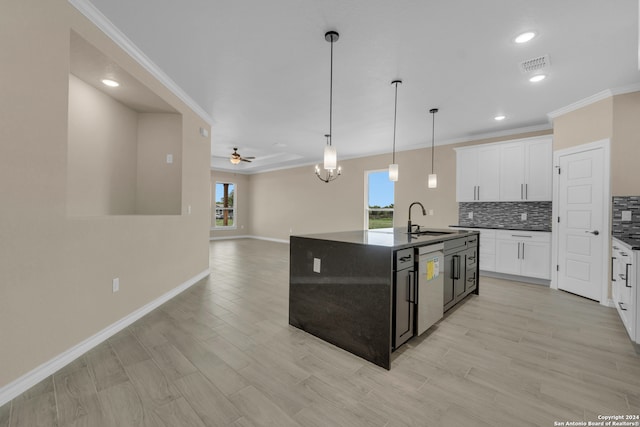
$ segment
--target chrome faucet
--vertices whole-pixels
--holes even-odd
[[[410,233],[412,232],[411,213],[411,209],[415,204],[419,205],[422,209],[423,216],[426,216],[427,214],[425,209],[423,205],[419,202],[414,202],[409,205],[408,225],[408,233]]]

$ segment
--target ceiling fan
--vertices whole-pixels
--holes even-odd
[[[247,157],[243,157],[236,151],[239,150],[235,147],[232,149],[234,150],[229,159],[232,164],[238,164],[242,161],[247,162],[251,162],[251,161],[256,158],[252,156]]]

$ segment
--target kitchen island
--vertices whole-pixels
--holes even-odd
[[[456,303],[471,292],[478,294],[477,254],[478,231],[422,229],[419,233],[410,234],[403,228],[379,230],[339,232],[296,236],[290,237],[290,264],[289,323],[294,326],[387,369],[391,367],[391,354],[394,349],[395,314],[398,291],[404,291],[405,283],[397,283],[395,271],[400,261],[407,259],[405,254],[412,256],[420,248],[431,245],[456,246],[456,250],[469,248],[474,254],[469,273],[465,275],[466,268],[461,268],[460,260],[465,260],[464,255],[454,255],[451,263],[443,262],[441,274],[445,276],[445,286],[451,285],[451,301],[447,301],[447,290],[441,302],[445,309],[451,307],[457,293]],[[407,302],[418,303],[419,297],[417,290],[408,290]],[[416,289],[416,275],[408,274],[406,288]],[[452,290],[456,279],[462,284],[461,292]],[[417,256],[411,264],[417,266]]]

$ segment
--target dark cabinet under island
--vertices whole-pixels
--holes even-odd
[[[406,229],[397,228],[385,230],[356,231],[290,236],[290,249],[289,324],[303,330],[386,369],[390,369],[392,350],[401,344],[395,341],[399,338],[404,342],[415,334],[415,307],[420,297],[417,286],[418,257],[414,254],[417,248],[463,238],[466,253],[473,253],[475,263],[457,266],[465,272],[466,278],[474,277],[473,287],[465,287],[468,291],[464,296],[471,292],[478,294],[479,286],[477,278],[478,232],[458,230],[424,230],[419,234],[408,234]],[[444,260],[439,272],[447,277],[455,273]],[[395,328],[407,329],[402,331]]]

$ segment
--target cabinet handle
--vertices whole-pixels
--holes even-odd
[[[518,242],[518,252],[517,259],[520,259],[520,246],[521,242]]]
[[[614,260],[618,259],[615,257],[611,257],[611,281],[616,281],[614,274]]]
[[[632,265],[627,263],[625,269],[625,286],[629,288],[633,287],[631,286],[630,286],[628,282],[629,272],[629,266],[631,266]]]
[[[479,202],[480,198],[480,186],[476,187],[479,189],[477,191],[478,195],[478,199],[477,199]]]
[[[624,252],[621,252],[620,254],[625,257],[629,255],[628,254]]]
[[[524,261],[525,257],[525,244],[526,243],[522,242],[522,258]]]
[[[515,237],[531,238],[534,236],[530,235],[523,235],[513,234],[510,236]]]
[[[523,191],[523,186],[525,185],[521,184],[521,200],[525,199],[524,198]]]
[[[615,250],[619,250],[619,248],[614,245],[614,246],[611,247]]]
[[[623,303],[622,302],[618,302],[618,304],[621,310],[623,311],[627,311],[627,309],[623,307]]]
[[[460,279],[460,261],[459,263],[460,256],[455,254],[452,258],[452,279],[456,280]]]
[[[525,184],[525,200],[528,200],[528,184]]]

